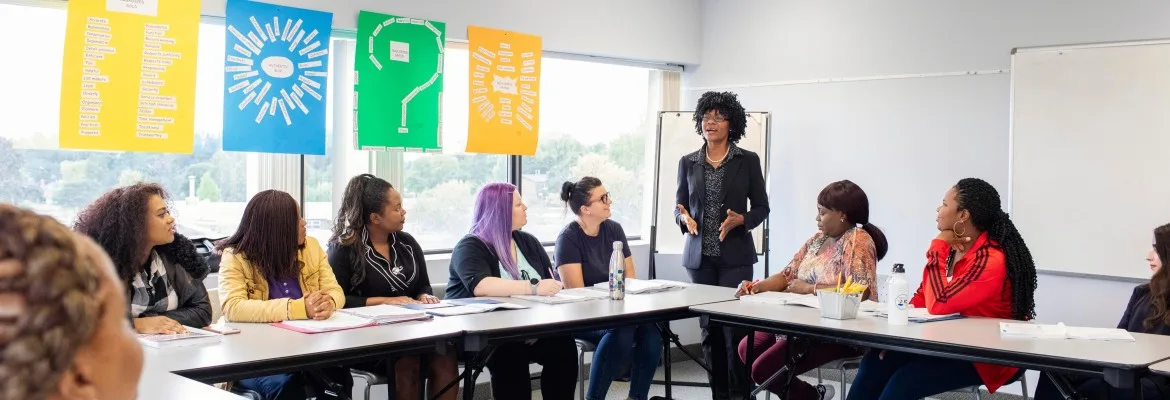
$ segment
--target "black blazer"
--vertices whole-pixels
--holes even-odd
[[[469,234],[460,240],[453,249],[451,262],[449,268],[449,281],[445,298],[450,299],[475,298],[474,290],[483,279],[489,277],[501,277],[500,259],[488,245],[477,237]],[[541,275],[541,279],[552,279],[552,262],[538,239],[531,234],[521,231],[513,231],[512,236],[517,245],[517,249],[537,272]]]
[[[732,156],[726,161],[722,191],[723,204],[719,218],[720,223],[726,219],[726,210],[731,210],[744,216],[744,224],[730,231],[721,245],[722,259],[727,266],[751,266],[759,260],[749,231],[760,226],[766,219],[769,213],[768,199],[760,159],[756,153],[740,148],[742,155]],[[679,162],[677,181],[676,203],[685,206],[688,212],[700,227],[700,236],[690,235],[679,211],[675,209],[676,222],[685,236],[683,267],[690,269],[699,269],[702,258],[702,240],[701,235],[704,207],[706,199],[703,154],[701,150],[682,157]]]

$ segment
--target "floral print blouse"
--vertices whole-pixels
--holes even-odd
[[[847,231],[839,237],[833,238],[818,232],[805,243],[794,256],[792,260],[780,273],[789,280],[799,279],[814,285],[837,285],[839,277],[843,280],[849,277],[855,282],[868,285],[870,293],[869,299],[877,300],[879,286],[876,281],[876,248],[872,238],[863,228],[855,227]]]

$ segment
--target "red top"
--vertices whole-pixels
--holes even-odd
[[[1012,307],[1010,291],[1006,278],[1006,268],[1004,254],[997,243],[988,239],[986,233],[976,239],[965,255],[955,263],[952,279],[947,280],[946,273],[947,258],[951,249],[948,243],[939,239],[933,240],[926,255],[927,259],[922,282],[911,301],[915,308],[926,308],[931,314],[940,315],[958,313],[966,317],[978,317],[1012,319]],[[994,393],[1018,372],[1018,368],[980,363],[973,364],[989,392]]]

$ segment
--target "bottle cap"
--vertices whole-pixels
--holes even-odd
[[[900,264],[894,264],[893,269],[893,273],[905,273],[905,272],[903,264],[898,263]]]

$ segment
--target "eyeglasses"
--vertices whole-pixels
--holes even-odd
[[[703,123],[709,123],[707,122],[716,123],[722,123],[728,121],[727,119],[721,116],[716,116],[714,117],[704,117],[702,120]]]
[[[604,204],[612,204],[611,201],[610,193],[606,192],[608,193],[603,194],[596,202],[600,202]]]

